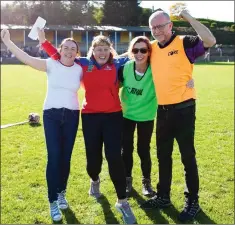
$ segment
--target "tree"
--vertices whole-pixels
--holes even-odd
[[[68,20],[69,16],[67,12],[67,9],[64,1],[44,1],[44,16],[49,18],[49,20],[50,24],[55,25],[68,24]],[[40,10],[39,13],[41,13]],[[39,14],[38,16],[40,16]],[[64,16],[61,16],[62,15]]]
[[[94,17],[94,12],[93,14],[95,7],[94,5],[95,1],[94,2],[90,1],[87,1],[86,5],[85,3],[84,6],[84,12],[83,17],[84,15],[83,24],[84,25],[97,25],[97,22]]]
[[[137,0],[130,1],[124,0],[126,1],[110,1],[106,0],[103,6],[103,10],[104,16],[102,22],[103,25],[125,26],[138,26],[139,24],[139,20],[141,13],[141,9]]]
[[[179,20],[182,18],[178,16],[181,11],[187,9],[187,4],[183,2],[177,2],[179,3],[172,4],[169,9],[170,13],[170,16],[171,20]]]
[[[38,16],[40,16],[46,19],[49,25],[50,24],[56,25],[63,24],[66,22],[66,18],[59,16],[60,15],[66,15],[66,9],[64,6],[64,2],[62,1],[14,1],[9,7],[9,8],[6,13],[8,14],[11,13],[11,17],[9,23],[19,25],[33,25],[36,20]],[[1,9],[5,14],[4,9],[3,10]]]
[[[97,23],[93,15],[95,13],[93,13],[95,5],[97,5],[97,2],[95,1],[83,0],[85,1],[67,1],[67,2],[63,4],[66,5],[67,11],[67,17],[68,24],[73,25],[81,25],[79,26],[86,25],[92,25]]]
[[[49,23],[51,22],[50,19],[51,14],[49,13],[48,13],[50,9],[50,4],[48,1],[47,3],[44,1],[34,1],[29,7],[29,12],[28,25],[30,25],[34,24],[38,16],[40,16],[48,21],[46,22]]]
[[[67,15],[68,24],[73,25],[82,25],[84,20],[83,15],[85,10],[84,7],[84,2],[86,5],[87,1],[69,1],[68,6],[67,4],[68,10],[68,17]]]
[[[102,21],[104,16],[103,9],[101,8],[95,8],[93,11],[93,16],[94,18],[97,22],[97,24],[101,24]]]
[[[26,25],[27,25],[28,21],[29,13],[29,9],[28,11],[27,5],[25,1],[15,1],[11,4],[8,4],[1,6],[1,23],[6,24]]]
[[[13,10],[11,5],[10,4],[6,4],[6,5],[1,6],[1,24],[12,24],[12,17],[13,13],[12,12]]]
[[[148,8],[141,8],[142,11],[140,15],[140,25],[144,26],[148,26],[148,24],[149,18],[152,13],[152,9]]]

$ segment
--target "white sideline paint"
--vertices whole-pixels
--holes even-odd
[[[7,128],[13,126],[24,124],[30,122],[28,120],[26,121],[20,122],[11,124],[3,125],[1,125],[1,129]]]

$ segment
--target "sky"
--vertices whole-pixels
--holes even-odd
[[[152,8],[154,5],[154,9],[160,8],[169,13],[169,9],[172,4],[179,2],[183,2],[187,4],[187,7],[191,15],[196,18],[206,18],[215,20],[219,21],[234,22],[234,1],[142,1],[140,5],[141,7],[146,8]]]

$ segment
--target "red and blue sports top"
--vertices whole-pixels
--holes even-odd
[[[85,98],[83,101],[82,109],[82,113],[108,113],[121,111],[121,105],[119,95],[118,69],[127,62],[130,58],[125,57],[114,59],[113,58],[112,63],[107,63],[101,66],[95,61],[94,57],[89,58],[83,57],[75,58],[75,62],[81,66],[83,70],[83,77],[82,81],[85,91]],[[42,46],[49,56],[55,60],[60,60],[60,55],[55,47],[49,42],[45,41]]]

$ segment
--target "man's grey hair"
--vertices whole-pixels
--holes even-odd
[[[151,15],[149,18],[149,23],[150,25],[150,21],[158,15],[162,14],[167,20],[171,21],[169,14],[164,11],[160,9],[158,10],[157,10],[152,14]]]

